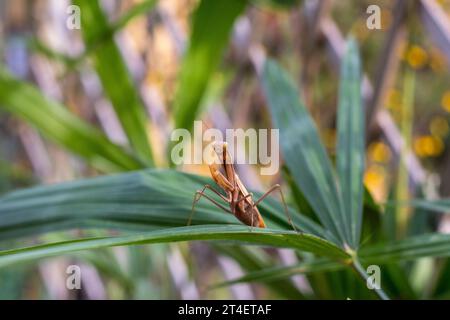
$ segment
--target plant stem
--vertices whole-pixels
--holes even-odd
[[[413,133],[413,129],[412,125],[413,121],[414,99],[415,91],[415,71],[407,67],[404,77],[403,92],[401,111],[400,130],[404,141],[400,153],[399,167],[396,188],[396,199],[402,201],[408,201],[409,197],[409,184],[408,171],[406,165],[406,161],[408,153],[411,148],[411,138]],[[411,208],[405,207],[398,207],[396,211],[396,224],[397,228],[396,233],[396,238],[400,239],[405,236],[407,232],[409,212]]]
[[[365,270],[357,258],[355,257],[353,260],[352,265],[353,269],[358,273],[365,282],[367,282],[368,276]],[[382,290],[381,285],[379,289],[375,288],[374,290],[378,297],[382,300],[390,300],[386,293]]]

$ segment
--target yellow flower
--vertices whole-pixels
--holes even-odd
[[[379,165],[370,165],[365,172],[364,181],[365,184],[371,193],[377,201],[383,201],[386,196],[385,192],[386,190],[385,186],[386,180],[386,172],[385,168]]]
[[[408,63],[412,68],[417,69],[421,68],[422,67],[427,63],[428,59],[428,55],[426,51],[422,48],[420,46],[414,45],[409,48],[409,49],[406,53],[406,59]]]
[[[427,135],[416,138],[414,142],[414,149],[416,153],[419,157],[433,157],[437,156],[442,153],[444,149],[444,145],[443,141],[439,138],[431,135]]]
[[[381,142],[373,142],[368,148],[368,153],[369,159],[373,161],[378,162],[384,163],[389,161],[391,157],[391,153],[389,147],[385,144]]]

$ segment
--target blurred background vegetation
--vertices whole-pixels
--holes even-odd
[[[336,151],[336,106],[338,101],[339,69],[347,35],[352,34],[360,48],[363,74],[362,94],[366,112],[366,163],[364,183],[376,203],[383,204],[389,201],[408,201],[417,197],[433,200],[450,196],[450,72],[450,0],[370,0],[364,1],[226,0],[142,0],[73,1],[81,8],[81,30],[72,30],[66,27],[70,2],[57,0],[0,0],[0,193],[40,184],[47,184],[145,168],[172,168],[168,155],[170,131],[176,127],[191,128],[193,120],[202,119],[216,128],[271,128],[272,121],[257,73],[261,56],[269,56],[279,62],[296,82],[330,157],[334,159]],[[329,271],[306,276],[291,269],[282,280],[242,283],[211,289],[210,285],[240,277],[246,273],[293,265],[303,258],[286,249],[221,246],[194,243],[110,248],[0,268],[0,298],[56,299],[191,298],[374,298],[350,270]],[[390,296],[400,298],[449,297],[450,287],[442,284],[450,274],[448,259],[421,258],[413,263],[389,266]],[[396,239],[429,231],[449,232],[450,220],[444,215],[414,213],[419,210],[430,211],[429,207],[414,210],[405,206],[387,207],[381,211],[395,210],[395,223],[383,222],[387,238]],[[9,240],[0,247],[7,250],[12,244],[22,246],[82,236],[96,236],[103,231],[78,229]],[[289,179],[289,173],[263,177],[253,166],[239,166],[238,173],[251,190],[265,190],[271,185]],[[66,267],[71,264],[83,265],[83,291],[69,291],[65,289]],[[366,25],[368,5],[381,7],[381,30],[369,30]],[[203,175],[210,174],[206,166],[184,166],[177,170]],[[291,205],[296,202],[296,188],[289,195]],[[363,241],[372,241],[375,236],[370,233]]]

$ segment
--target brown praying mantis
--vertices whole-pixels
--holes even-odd
[[[253,195],[249,193],[235,171],[231,156],[228,151],[228,146],[226,142],[216,142],[212,145],[215,153],[220,161],[220,164],[213,162],[209,165],[211,175],[216,184],[225,192],[226,196],[214,189],[211,185],[207,184],[200,190],[196,191],[193,201],[191,214],[188,221],[189,226],[195,211],[195,206],[202,196],[209,200],[218,207],[226,212],[233,214],[238,220],[251,227],[265,228],[266,225],[257,207],[257,205],[271,193],[276,190],[280,191],[281,198],[284,206],[284,210],[288,220],[295,231],[297,231],[290,217],[283,193],[279,184],[273,186],[256,201],[253,200]],[[206,189],[210,190],[217,195],[229,205],[228,209],[205,193]]]

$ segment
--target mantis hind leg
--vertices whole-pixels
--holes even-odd
[[[296,232],[300,232],[298,230],[293,223],[287,207],[283,193],[279,184],[277,184],[273,186],[256,201],[255,202],[251,208],[255,207],[271,193],[277,190],[279,191],[283,204],[286,217],[287,217],[289,223]]]
[[[193,200],[191,213],[188,220],[187,225],[189,226],[195,213],[195,206],[202,196],[204,197],[221,209],[225,211],[225,212],[232,213],[231,211],[210,197],[206,194],[205,195],[205,190],[208,189],[212,191],[222,198],[224,201],[229,202],[229,199],[228,199],[210,186],[211,185],[206,185],[200,190],[196,191],[195,195]]]

